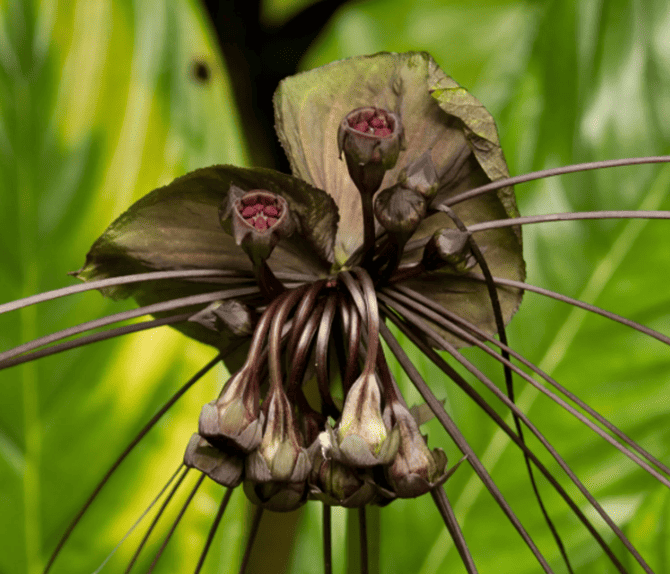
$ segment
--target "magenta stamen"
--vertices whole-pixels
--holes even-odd
[[[246,219],[253,217],[257,212],[256,207],[256,205],[247,205],[242,211],[242,217]]]

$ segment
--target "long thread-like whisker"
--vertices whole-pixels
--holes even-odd
[[[385,290],[392,298],[399,297],[399,302],[412,306],[416,302],[440,315],[452,323],[442,323],[443,327],[448,329],[454,334],[471,344],[479,347],[487,353],[497,359],[490,351],[478,338],[483,339],[499,347],[504,347],[501,343],[476,326],[444,308],[412,289],[402,286],[397,286],[392,290]],[[505,348],[510,355],[537,374],[599,422],[606,428],[661,471],[670,476],[670,468],[660,461],[608,420],[573,393],[510,347]],[[470,331],[475,336],[471,336],[466,332],[457,328],[454,324],[460,324],[466,331]],[[436,319],[435,315],[420,312],[429,319]],[[403,293],[407,297],[402,297]]]
[[[243,558],[239,570],[239,574],[244,574],[246,570],[251,554],[252,550],[259,528],[264,509],[260,505],[254,510],[254,514]]]
[[[44,570],[43,574],[47,574],[59,554],[61,550],[73,531],[97,496],[116,470],[135,447],[165,413],[176,403],[179,398],[219,362],[223,357],[220,353],[202,368],[178,390],[139,432],[119,456],[112,465],[94,489],[70,524],[68,526],[50,557]]]
[[[431,495],[459,554],[468,574],[477,574],[477,569],[468,547],[465,539],[443,487],[441,485],[431,489]]]
[[[202,551],[193,574],[199,574],[204,563],[210,547],[227,506],[234,490],[233,488],[227,488],[226,492],[223,498],[211,527],[209,531],[207,539]]]
[[[566,221],[585,220],[620,219],[670,219],[670,211],[658,211],[614,210],[608,211],[604,210],[602,211],[559,213],[512,218],[501,220],[495,220],[473,224],[467,227],[467,230],[472,233],[493,229],[529,224]]]
[[[648,157],[640,157],[590,162],[537,171],[514,177],[500,179],[488,184],[463,192],[445,200],[441,205],[450,206],[505,187],[540,179],[576,172],[633,165],[661,163],[670,163],[670,156],[650,156]]]
[[[463,230],[469,233],[474,233],[494,229],[539,223],[585,220],[628,219],[670,219],[670,211],[628,210],[602,210],[598,211],[556,213],[486,221],[469,225]],[[406,251],[416,251],[426,246],[430,239],[430,235],[419,239],[409,241],[406,246]]]
[[[587,499],[591,505],[626,547],[648,574],[654,574],[649,566],[625,535],[574,473],[569,466],[551,444],[523,412],[480,371],[466,359],[448,342],[422,320],[408,310],[408,315],[413,316],[412,324],[419,328],[436,342],[488,388],[500,400],[510,409],[514,411],[529,429],[543,445],[547,451],[556,461],[573,483]],[[632,453],[629,455],[637,460],[638,464],[653,474],[662,482],[668,483],[667,479],[661,475]],[[623,447],[600,429],[596,426],[593,430],[599,429],[602,435],[621,450]],[[441,360],[439,356],[431,354],[431,361]],[[503,360],[501,356],[499,360]]]
[[[183,297],[164,302],[148,305],[140,308],[118,313],[94,320],[86,322],[34,340],[4,352],[0,354],[0,365],[5,360],[65,338],[93,329],[105,326],[113,323],[135,318],[150,314],[169,311],[185,307],[207,303],[222,299],[242,297],[258,293],[258,287],[249,287],[245,288],[230,289],[192,296]]]
[[[553,572],[546,560],[507,502],[497,486],[479,459],[474,451],[439,401],[435,397],[417,369],[393,336],[384,322],[380,322],[380,333],[405,372],[456,445],[468,458],[468,462],[473,468],[484,485],[491,494],[522,538],[546,573]]]
[[[497,332],[502,345],[500,351],[502,357],[506,361],[502,361],[507,394],[511,402],[515,402],[512,371],[509,366],[510,355],[505,349],[508,343],[502,311],[497,289],[487,262],[474,237],[468,235],[468,243],[475,258],[484,276],[489,297],[494,315]],[[534,494],[544,519],[550,530],[570,574],[573,574],[573,569],[566,551],[565,546],[547,510],[538,487],[529,458],[524,454],[524,460]],[[442,206],[440,210],[446,212],[461,232],[468,233],[468,229],[462,221],[450,207]],[[525,441],[522,425],[518,417],[513,413],[513,420],[518,435],[521,441]]]
[[[133,525],[129,529],[123,537],[101,564],[92,574],[97,574],[102,571],[102,570],[118,549],[132,533],[155,505],[172,483],[183,468],[183,464],[180,464],[172,476],[168,480],[156,496],[143,512]]]
[[[0,362],[0,370],[2,370],[75,348],[82,347],[89,344],[109,339],[166,325],[171,325],[188,320],[192,315],[192,313],[184,313],[176,315],[142,322],[111,329],[79,337],[76,339],[52,345],[46,348],[31,352]]]
[[[206,476],[204,473],[202,473],[179,512],[163,542],[146,574],[150,574],[154,569],[171,538],[176,528]]]
[[[168,495],[159,509],[147,530],[131,559],[124,573],[124,574],[128,574],[132,569],[152,533],[167,507],[174,496],[190,470],[190,468],[185,468],[178,481]]]
[[[670,345],[670,337],[643,325],[619,315],[596,306],[561,294],[550,290],[519,281],[496,277],[494,277],[494,282],[498,285],[519,288],[561,301],[607,318],[631,328],[651,337],[667,345]],[[466,276],[479,281],[484,281],[483,276],[475,273],[468,273]]]
[[[514,431],[490,405],[451,367],[427,344],[411,329],[406,325],[394,314],[390,314],[389,317],[414,344],[440,369],[457,383],[490,418],[510,437],[519,448],[523,450],[579,519],[585,526],[621,574],[628,574],[625,568],[614,554],[602,537],[576,503],[554,476],[529,448],[519,438]],[[435,397],[425,383],[418,382],[426,393],[426,395],[417,387],[424,397],[431,396],[430,401],[425,400],[440,422],[446,416],[448,421],[448,416],[441,403]],[[402,349],[394,338],[394,344],[389,346],[394,353],[397,349],[404,354]],[[436,413],[433,407],[437,408],[441,414]]]
[[[249,274],[245,275],[237,271],[232,271],[205,269],[188,269],[141,273],[114,277],[77,284],[37,294],[0,305],[0,314],[2,314],[36,304],[92,290],[107,288],[122,285],[151,281],[174,279],[228,278],[234,281],[253,281],[253,276]]]
[[[525,380],[575,417],[642,468],[666,486],[670,487],[670,479],[664,476],[646,462],[638,457],[630,450],[616,441],[602,429],[554,393],[539,383],[508,360],[499,355],[458,327],[434,314],[428,309],[423,309],[422,313],[446,328],[452,330],[458,336],[477,346],[498,361],[509,366],[515,372]],[[423,331],[427,326],[417,316],[399,303],[395,302],[393,308],[419,326]],[[463,357],[457,352],[453,346],[449,346],[448,353],[453,349],[458,356],[454,356],[460,363]],[[486,381],[480,379],[488,386],[493,384],[490,380]],[[379,296],[383,301],[387,301],[386,295]]]

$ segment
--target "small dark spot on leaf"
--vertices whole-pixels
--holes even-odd
[[[211,76],[211,71],[209,65],[204,61],[199,59],[193,61],[191,67],[191,74],[195,81],[199,83],[204,84],[210,80]]]

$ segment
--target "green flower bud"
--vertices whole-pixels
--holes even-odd
[[[450,228],[437,231],[430,239],[425,248],[422,261],[426,269],[431,270],[445,268],[445,267],[455,274],[461,274],[466,272],[476,265],[476,260],[468,244],[468,234],[459,230]]]
[[[249,336],[253,333],[253,329],[257,319],[256,313],[248,306],[234,299],[215,301],[188,319],[189,321],[197,323],[215,332],[221,332],[225,329],[229,330],[235,335],[241,337]]]
[[[308,490],[306,481],[294,483],[274,482],[259,483],[251,480],[244,480],[244,491],[248,499],[254,504],[275,512],[287,512],[295,510],[306,502],[307,498]]]
[[[224,450],[235,449],[245,452],[251,452],[261,443],[264,415],[260,410],[258,385],[251,373],[251,368],[245,366],[228,380],[219,398],[205,405],[202,409],[199,420],[199,433],[211,443]]]
[[[355,468],[342,464],[331,458],[327,453],[332,452],[331,433],[322,432],[314,443],[310,446],[309,454],[312,465],[309,483],[311,497],[333,506],[341,506],[349,508],[362,507],[372,502],[376,495],[376,489],[370,471],[366,469]]]
[[[401,236],[404,242],[412,235],[426,215],[427,207],[425,198],[419,193],[399,184],[390,188],[384,189],[377,194],[374,201],[374,207],[375,215],[380,224],[390,233]]]
[[[399,435],[397,429],[389,430],[384,422],[381,411],[381,394],[375,373],[365,374],[364,372],[352,386],[347,394],[339,424],[331,439],[333,459],[354,467],[369,467],[390,462],[397,452]],[[333,432],[328,426],[326,431]]]
[[[439,178],[429,150],[426,150],[419,158],[403,169],[399,175],[398,180],[403,186],[419,193],[427,199],[432,199],[437,193],[439,182]]]
[[[421,435],[418,425],[407,408],[398,401],[394,401],[389,407],[391,420],[396,423],[400,436],[398,451],[392,463],[384,469],[386,478],[397,496],[401,498],[413,498],[429,492],[434,486],[446,478],[445,470],[447,462],[446,456],[440,448],[432,451],[427,447],[425,438]]]
[[[309,459],[305,450],[302,445],[302,438],[296,428],[292,408],[285,393],[281,387],[273,387],[270,391],[270,396],[265,400],[268,404],[263,406],[266,417],[262,438],[257,449],[248,456],[246,462],[247,477],[253,482],[300,482],[306,479],[310,470]]]

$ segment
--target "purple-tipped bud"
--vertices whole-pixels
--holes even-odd
[[[306,479],[310,470],[309,458],[306,451],[303,447],[302,438],[296,426],[292,408],[285,393],[281,387],[273,387],[270,391],[270,396],[265,399],[267,403],[264,407],[266,419],[262,437],[257,449],[247,457],[246,466],[247,478],[254,482],[300,482]]]
[[[184,465],[190,468],[195,468],[206,474],[217,483],[227,487],[234,488],[242,482],[242,476],[244,465],[244,459],[236,454],[224,452],[214,447],[198,434],[193,434],[187,447],[184,457]]]
[[[293,232],[294,227],[287,201],[283,197],[265,190],[253,190],[246,192],[231,184],[227,204],[221,208],[220,213],[221,224],[232,234],[237,244],[241,246],[255,264],[265,261],[281,238],[289,236]]]
[[[404,186],[419,193],[427,199],[432,199],[437,193],[439,182],[439,178],[429,149],[420,156],[420,157],[403,169],[398,178],[398,182]]]
[[[390,462],[397,452],[399,436],[396,428],[389,430],[384,422],[381,411],[381,395],[375,373],[367,374],[363,373],[352,386],[347,394],[339,424],[331,440],[333,457],[339,461],[354,467],[369,467]],[[332,432],[327,426],[327,431]]]
[[[344,153],[350,175],[355,184],[362,193],[373,194],[380,186],[386,171],[394,167],[404,143],[403,131],[399,116],[392,112],[380,108],[370,107],[364,107],[353,110],[345,116],[340,125],[338,132],[338,145],[340,156]]]
[[[394,235],[399,235],[405,240],[411,236],[425,217],[427,209],[426,200],[421,194],[399,184],[381,191],[376,196],[374,202],[374,210],[376,218],[385,229]]]
[[[397,454],[393,461],[385,470],[385,474],[396,495],[401,498],[412,498],[417,497],[428,492],[445,477],[445,470],[447,462],[446,456],[440,448],[432,451],[428,448],[416,422],[408,409],[396,400],[389,407],[391,420],[395,422],[399,430],[400,438]]]
[[[444,268],[448,268],[453,274],[463,274],[476,265],[476,260],[468,244],[468,234],[456,229],[443,229],[434,233],[425,248],[422,261],[426,269],[430,270]]]
[[[249,452],[255,449],[261,442],[264,416],[260,409],[258,384],[251,375],[251,368],[245,367],[230,378],[226,384],[220,396],[217,400],[204,405],[199,418],[199,433],[211,443],[224,450],[235,449]]]

